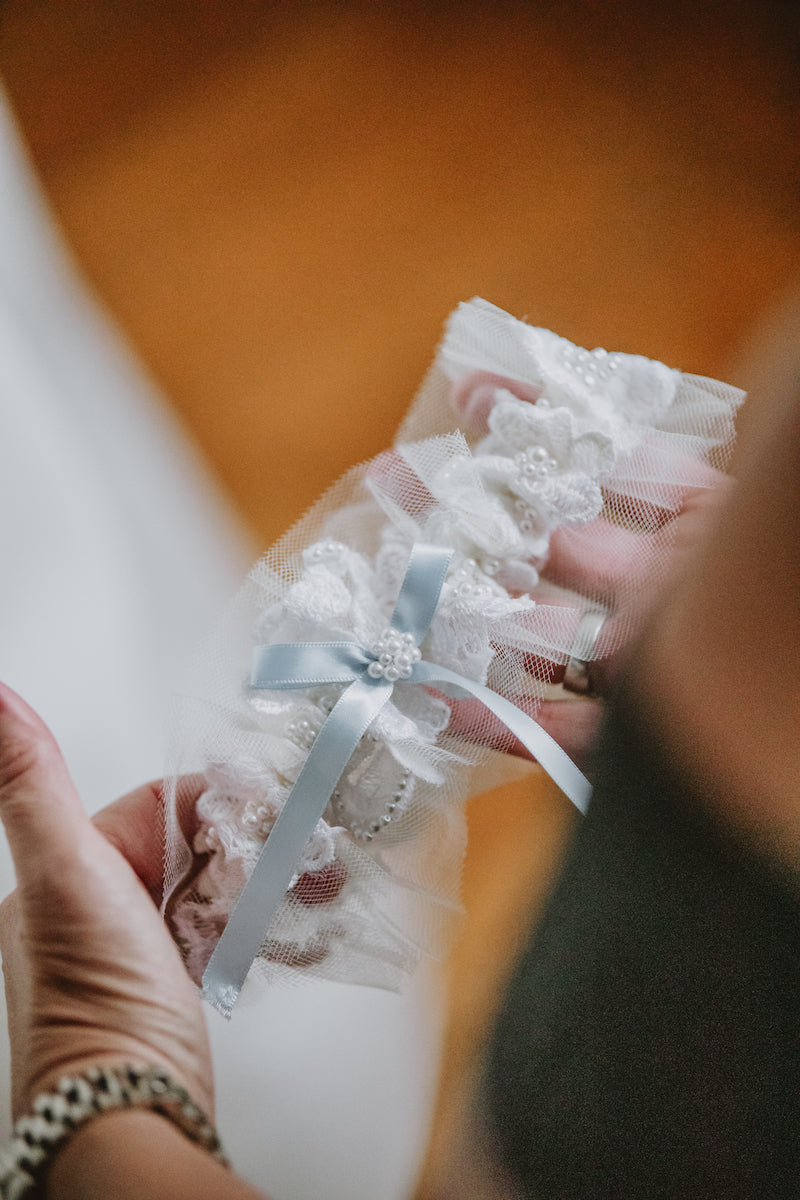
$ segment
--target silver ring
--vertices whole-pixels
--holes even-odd
[[[592,687],[590,678],[589,669],[600,633],[608,614],[597,610],[584,612],[574,638],[562,683],[565,689],[578,694],[591,697],[597,694]]]

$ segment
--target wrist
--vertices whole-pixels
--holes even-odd
[[[40,1195],[43,1183],[55,1161],[76,1137],[92,1127],[100,1117],[141,1113],[159,1118],[159,1123],[202,1154],[225,1164],[216,1132],[184,1087],[172,1080],[162,1067],[125,1064],[121,1066],[92,1066],[85,1073],[62,1077],[53,1091],[39,1093],[29,1113],[16,1121],[11,1137],[0,1148],[0,1193],[11,1200]]]
[[[120,1200],[149,1200],[160,1195],[175,1200],[202,1200],[206,1196],[237,1196],[236,1183],[227,1169],[190,1141],[162,1115],[151,1110],[136,1108],[110,1111],[81,1127],[57,1153],[45,1177],[41,1200],[105,1200],[112,1195]]]

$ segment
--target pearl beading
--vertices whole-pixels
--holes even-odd
[[[332,539],[326,539],[315,544],[303,551],[305,561],[311,565],[325,565],[329,567],[340,567],[347,553],[348,548],[342,542]]]
[[[306,715],[292,719],[285,727],[285,735],[299,747],[303,749],[310,750],[315,741],[326,718],[330,713],[335,705],[337,698],[329,695],[324,695],[314,700],[315,705],[321,712],[317,714],[306,712]]]
[[[241,820],[243,826],[251,833],[265,841],[275,823],[276,815],[273,809],[263,804],[259,804],[250,800],[246,805]]]
[[[519,494],[514,504],[516,521],[521,532],[526,535],[533,534],[539,522],[539,514],[524,497],[541,488],[559,468],[559,462],[541,445],[533,445],[514,456],[514,462],[516,477],[512,484],[513,490]]]
[[[520,498],[515,501],[515,508],[517,515],[517,523],[522,533],[529,534],[534,531],[538,516],[537,512],[535,512],[524,499]]]
[[[558,461],[550,455],[544,446],[537,445],[528,448],[515,456],[514,463],[518,474],[526,484],[535,486],[545,480],[560,467]]]
[[[600,346],[590,351],[572,344],[564,340],[560,347],[558,356],[564,365],[570,368],[583,383],[590,387],[594,387],[607,383],[612,373],[618,370],[622,356],[618,353],[610,353]]]
[[[375,657],[368,667],[366,672],[374,679],[383,678],[390,682],[408,679],[412,676],[414,664],[421,660],[421,653],[412,633],[401,633],[391,628],[386,628],[371,650]]]
[[[396,818],[397,811],[403,801],[407,799],[407,792],[411,777],[411,770],[405,767],[401,773],[400,778],[382,815],[371,822],[366,826],[356,826],[351,823],[344,812],[340,790],[335,790],[332,795],[332,805],[338,819],[349,828],[350,832],[355,840],[362,843],[371,842],[375,836],[385,830]]]
[[[323,721],[304,718],[299,718],[288,723],[285,731],[287,736],[299,746],[304,749],[310,749],[316,739]]]
[[[468,600],[492,594],[492,585],[481,578],[481,574],[491,577],[495,575],[502,565],[499,559],[487,556],[483,556],[480,561],[473,558],[464,559],[464,564],[451,574],[449,582],[451,591],[454,596]]]

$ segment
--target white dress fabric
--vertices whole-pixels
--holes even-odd
[[[244,534],[139,365],[84,288],[56,232],[0,95],[0,676],[40,712],[57,737],[86,805],[92,812],[140,782],[163,775],[171,699],[197,642],[235,590],[247,558]],[[437,1072],[440,1004],[434,980],[424,975],[400,996],[321,982],[244,1001],[234,1023],[226,1024],[209,1011],[219,1095],[218,1118],[223,1141],[239,1171],[277,1199],[402,1200],[410,1194],[424,1149]],[[9,1130],[7,1043],[4,1034],[0,1051],[0,1133]],[[4,840],[0,845],[0,893],[14,887],[10,859]]]

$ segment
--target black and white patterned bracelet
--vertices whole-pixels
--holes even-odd
[[[163,1068],[128,1065],[118,1067],[95,1067],[78,1076],[61,1078],[54,1092],[39,1095],[34,1102],[32,1113],[19,1119],[15,1124],[10,1138],[0,1145],[0,1196],[5,1200],[15,1200],[33,1196],[57,1150],[68,1141],[77,1129],[95,1117],[110,1111],[128,1108],[142,1108],[164,1115],[190,1139],[223,1164],[228,1165],[215,1129],[183,1086],[174,1082]]]

